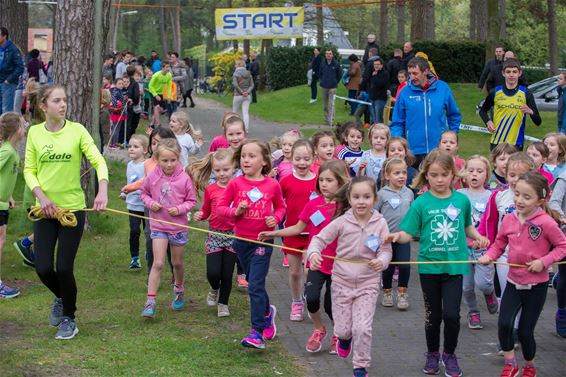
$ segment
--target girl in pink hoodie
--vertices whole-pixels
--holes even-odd
[[[354,377],[366,377],[371,358],[372,326],[381,279],[381,272],[387,268],[392,256],[391,244],[384,242],[389,232],[386,220],[373,208],[377,202],[377,193],[375,180],[365,176],[358,176],[337,192],[337,206],[340,215],[313,238],[308,249],[307,258],[313,271],[319,270],[323,263],[322,251],[335,240],[337,240],[336,257],[366,262],[364,263],[353,263],[341,260],[335,260],[332,272],[331,298],[334,321],[334,332],[338,339],[336,350],[340,357],[347,358],[351,351],[353,341],[353,357]]]
[[[187,215],[196,203],[196,195],[192,181],[179,162],[180,153],[180,147],[175,139],[164,139],[158,145],[155,154],[157,158],[158,166],[145,178],[141,191],[141,198],[146,208],[149,208],[150,225],[154,259],[148,281],[148,287],[147,300],[141,316],[148,318],[155,318],[156,305],[155,300],[160,281],[160,276],[169,244],[171,248],[172,259],[174,274],[174,299],[171,306],[175,310],[181,310],[184,305],[184,290],[183,279],[184,275],[183,256],[184,246],[188,241],[188,234],[185,228],[188,224]],[[166,222],[155,221],[161,220]]]
[[[501,302],[498,329],[500,345],[504,353],[505,363],[501,376],[517,376],[519,372],[514,350],[513,325],[518,312],[522,310],[518,331],[522,350],[525,361],[521,376],[532,377],[536,376],[536,370],[533,362],[536,350],[534,331],[537,321],[545,302],[548,286],[548,267],[566,256],[566,237],[559,228],[560,218],[558,214],[550,209],[545,201],[550,192],[547,179],[537,172],[528,172],[520,177],[515,186],[515,212],[507,216],[503,220],[496,239],[484,256],[480,257],[478,262],[484,264],[492,263],[504,253],[508,245],[508,263],[526,265],[527,267],[510,267],[507,279],[507,283]]]

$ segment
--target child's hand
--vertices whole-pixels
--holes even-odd
[[[121,192],[119,195],[119,198],[123,200],[127,200],[126,199],[127,194],[125,192]]]
[[[159,203],[155,202],[154,201],[151,205],[150,209],[155,212],[159,211],[162,207]]]
[[[522,105],[520,108],[521,111],[526,114],[532,115],[534,112],[529,106],[525,104],[526,105]]]
[[[244,212],[248,207],[248,203],[245,199],[244,201],[240,202],[237,208],[236,209],[235,215],[238,216],[242,215]]]
[[[479,258],[478,259],[478,263],[485,265],[489,264],[493,262],[492,258],[489,256],[484,254],[484,255]]]
[[[489,239],[485,238],[487,237],[480,236],[479,238],[475,240],[472,244],[472,248],[475,249],[484,249],[488,247],[489,245]]]
[[[12,209],[15,207],[15,202],[13,198],[14,197],[10,197],[9,202],[9,208]]]
[[[539,259],[537,259],[530,262],[525,263],[528,267],[528,271],[537,273],[543,271],[544,267],[544,266],[543,262]]]
[[[277,222],[274,216],[268,216],[267,218],[266,216],[265,222],[268,227],[273,228],[277,225]]]
[[[400,233],[396,232],[398,233],[391,233],[386,236],[383,242],[386,243],[397,243],[400,237]]]
[[[263,231],[258,234],[258,240],[261,241],[265,241],[271,239],[272,239],[276,236],[275,231]]]
[[[363,162],[362,160],[359,166],[359,170],[361,171],[367,167],[368,162],[367,160],[363,160]]]
[[[380,260],[376,258],[377,259],[373,259],[368,262],[368,266],[372,268],[374,271],[378,272],[383,271],[384,267],[383,262]]]
[[[560,221],[562,224],[566,224],[566,217],[562,217],[561,216]]]
[[[312,271],[316,271],[320,269],[323,258],[320,254],[316,253],[314,254],[312,254],[309,259],[310,263],[310,270]]]
[[[193,220],[196,221],[201,221],[203,214],[203,212],[201,211],[196,211],[193,216]]]
[[[269,173],[268,176],[272,178],[276,177],[277,175],[277,168],[273,168]]]
[[[172,207],[167,210],[169,214],[169,215],[174,216],[178,216],[180,213],[178,208],[176,207]]]

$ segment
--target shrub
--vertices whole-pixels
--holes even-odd
[[[213,55],[210,59],[210,61],[213,65],[212,72],[213,70],[214,76],[210,80],[210,84],[214,86],[223,78],[228,88],[232,88],[232,78],[235,68],[235,62],[243,57],[243,50],[238,50],[236,51],[223,52]]]
[[[267,84],[270,89],[275,90],[306,84],[307,80],[306,74],[310,63],[312,61],[314,46],[299,46],[297,47],[272,47],[267,56],[266,70],[267,80]],[[331,45],[324,45],[321,50],[321,54],[324,54],[324,51],[329,48],[333,50],[335,58],[340,62],[340,57],[335,46]]]

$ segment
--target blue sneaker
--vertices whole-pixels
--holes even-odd
[[[23,244],[23,240],[18,240],[13,243],[14,247],[20,255],[25,263],[28,265],[30,265],[34,266],[35,255],[33,249],[29,246],[24,246]]]
[[[16,297],[20,295],[20,291],[17,289],[13,289],[1,282],[0,287],[0,299],[8,299]]]
[[[76,325],[75,319],[68,317],[64,317],[58,327],[58,330],[56,334],[55,339],[61,340],[65,340],[72,339],[79,331]]]
[[[139,260],[139,257],[135,257],[133,258],[132,258],[130,263],[129,265],[129,269],[132,270],[137,270],[142,268],[141,264]]]
[[[353,377],[368,377],[368,374],[366,369],[364,368],[355,368],[353,371]]]
[[[250,334],[243,338],[241,342],[242,346],[249,348],[265,349],[265,343],[263,337],[259,332],[252,328]]]
[[[269,313],[265,318],[265,327],[263,333],[265,339],[268,340],[273,340],[277,333],[277,328],[275,322],[275,318],[277,311],[275,306],[274,305],[270,305],[270,309]]]
[[[172,309],[178,311],[178,310],[182,310],[184,306],[184,291],[180,292],[174,292],[174,299],[172,303]]]
[[[566,309],[558,309],[556,313],[555,322],[556,320],[556,330],[558,335],[563,338],[566,338]]]
[[[60,298],[55,297],[53,302],[50,314],[49,315],[49,322],[50,326],[57,327],[59,326],[63,319],[63,302],[61,298]]]
[[[155,302],[151,302],[147,301],[142,312],[142,316],[145,318],[150,318],[154,319],[155,317],[156,310],[156,306]]]

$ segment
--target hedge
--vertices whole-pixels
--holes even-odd
[[[270,89],[275,90],[306,84],[307,80],[306,74],[310,63],[313,57],[314,46],[300,46],[298,47],[272,47],[268,53],[266,66],[267,84]],[[329,45],[321,47],[321,55],[327,49],[332,49],[337,60],[340,61],[340,57],[335,46]]]

